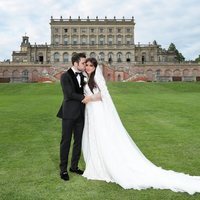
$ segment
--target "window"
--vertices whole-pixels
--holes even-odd
[[[121,29],[119,27],[117,30],[118,33],[121,33]]]
[[[91,33],[94,33],[94,29],[92,27],[90,30]]]
[[[77,38],[73,38],[73,45],[76,45],[77,43]]]
[[[143,54],[142,56],[142,64],[144,64],[145,60],[145,56]]]
[[[86,28],[82,28],[81,31],[81,33],[86,33]]]
[[[64,38],[64,45],[67,45],[68,43],[68,38]]]
[[[63,55],[63,59],[64,63],[68,62],[69,61],[69,57],[67,53],[64,53]]]
[[[122,53],[118,53],[117,56],[117,62],[122,62]]]
[[[86,38],[82,38],[82,45],[86,45]]]
[[[64,32],[67,33],[68,31],[68,29],[64,29]]]
[[[99,31],[101,33],[103,33],[103,28],[100,28]]]
[[[111,64],[113,60],[113,53],[110,52],[108,55],[108,62]]]
[[[112,33],[112,29],[110,27],[109,29],[109,33]]]
[[[146,61],[146,53],[144,51],[142,54],[142,63],[143,65]]]
[[[132,32],[131,31],[130,27],[129,29],[128,27],[126,31],[128,32],[126,33],[128,33]]]
[[[60,58],[60,56],[58,52],[57,52],[55,53],[54,54],[54,62],[59,62]]]
[[[22,73],[22,80],[23,82],[27,82],[28,80],[28,70],[24,70]]]
[[[73,32],[76,33],[77,31],[76,27],[75,29],[74,27]]]
[[[22,73],[22,77],[28,77],[28,70],[24,70]]]
[[[103,45],[104,43],[104,38],[102,38],[104,37],[100,38],[100,45]]]
[[[130,38],[126,38],[126,44],[129,45],[131,44],[131,39]]]
[[[95,38],[91,38],[91,42],[90,40],[91,45],[95,45]]]
[[[111,36],[108,40],[108,44],[111,45],[112,45],[113,39]]]
[[[123,38],[119,37],[117,39],[117,44],[120,45],[121,45],[121,41],[122,39]]]
[[[130,62],[131,60],[131,54],[128,52],[126,55],[126,62]]]
[[[59,43],[59,38],[57,36],[55,39],[55,45],[58,45]]]
[[[99,60],[102,61],[106,60],[105,59],[105,56],[103,52],[100,52],[99,56]]]
[[[160,76],[160,74],[161,70],[156,70],[156,76]]]
[[[90,57],[95,58],[96,58],[96,55],[93,51],[91,54],[90,52]]]

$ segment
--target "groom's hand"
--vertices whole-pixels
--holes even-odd
[[[86,104],[92,100],[90,96],[85,96],[85,97],[82,101],[82,103]]]

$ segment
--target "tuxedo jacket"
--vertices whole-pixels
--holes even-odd
[[[81,87],[79,87],[79,84],[77,79],[76,76],[71,68],[70,69],[61,75],[61,79],[60,80],[62,88],[63,94],[63,101],[61,106],[57,114],[57,117],[64,119],[77,119],[80,115],[84,116],[84,112],[85,106],[81,101],[84,99],[83,90],[83,80],[81,80]]]

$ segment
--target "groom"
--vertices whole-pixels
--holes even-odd
[[[72,56],[72,66],[69,70],[62,74],[60,82],[62,87],[63,95],[64,99],[60,109],[58,112],[57,117],[62,118],[62,136],[60,144],[60,176],[62,180],[69,181],[69,177],[67,169],[68,167],[68,156],[69,154],[72,135],[74,139],[70,169],[68,169],[72,172],[80,175],[84,172],[78,168],[78,162],[80,158],[81,152],[82,135],[83,131],[84,123],[84,112],[85,106],[82,102],[83,99],[87,102],[88,96],[85,97],[83,93],[84,77],[82,73],[85,69],[86,61],[86,55],[83,53],[77,53]]]

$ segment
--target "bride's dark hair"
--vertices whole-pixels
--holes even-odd
[[[87,58],[86,60],[86,64],[87,62],[91,62],[95,68],[95,69],[91,74],[89,78],[88,85],[90,89],[92,92],[93,94],[93,90],[96,86],[97,88],[97,84],[96,84],[94,79],[95,73],[98,63],[96,59],[94,58]]]

